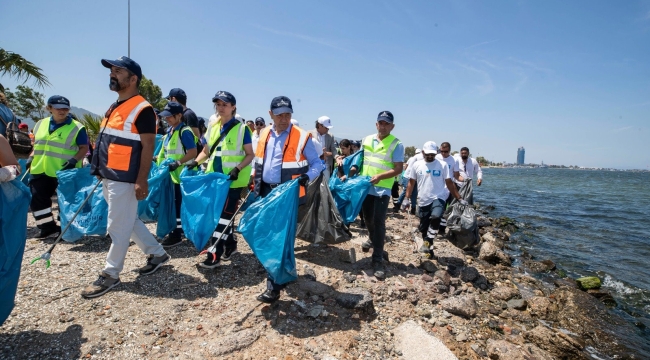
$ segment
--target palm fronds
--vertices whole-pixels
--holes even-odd
[[[90,144],[95,144],[100,131],[100,126],[103,119],[99,116],[94,116],[90,114],[84,114],[81,119],[79,119],[80,123],[85,127],[87,132]]]
[[[24,78],[24,83],[32,77],[37,85],[43,88],[51,85],[48,80],[46,75],[42,71],[42,69],[38,67],[18,54],[0,48],[0,76],[4,75],[8,75],[19,80]]]

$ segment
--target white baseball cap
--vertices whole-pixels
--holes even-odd
[[[418,154],[422,152],[422,150],[420,148],[416,148],[415,153],[416,154]]]
[[[423,149],[424,154],[437,154],[438,150],[438,147],[435,142],[431,141],[429,141],[424,144]]]
[[[331,120],[329,117],[325,116],[322,116],[317,119],[318,123],[329,129],[333,128],[333,125],[331,124]]]
[[[298,121],[297,120],[292,118],[290,121],[292,125],[296,126],[300,126]]]

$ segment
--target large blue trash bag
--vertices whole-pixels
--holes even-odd
[[[165,160],[159,167],[156,163],[152,163],[148,179],[148,184],[149,194],[145,199],[138,202],[138,216],[143,221],[157,221],[157,226],[156,235],[161,238],[170,233],[176,226],[176,220],[174,192],[173,182],[169,173],[168,163],[174,161],[170,159],[169,161]]]
[[[358,165],[358,170],[360,170],[360,165],[359,167],[360,162],[363,158],[364,151],[360,150],[353,154],[344,158],[342,166],[343,172],[346,177],[349,177],[350,168],[354,165]]]
[[[216,172],[204,174],[197,171],[184,169],[181,174],[181,189],[183,198],[181,208],[181,219],[182,225],[186,238],[190,240],[195,246],[197,250],[203,249],[211,237],[217,225],[225,203],[227,198],[231,182],[228,176],[221,173]]]
[[[369,176],[358,176],[353,178],[349,179],[344,182],[336,177],[332,177],[329,183],[329,187],[337,207],[346,225],[353,223],[360,211],[363,202],[369,191],[371,185]]]
[[[10,182],[0,183],[0,326],[4,323],[14,307],[14,302],[26,240],[27,228],[27,215],[31,197],[31,191],[17,179]]]
[[[57,172],[58,182],[57,193],[61,226],[63,228],[67,225],[86,198],[90,195],[92,190],[99,180],[94,176],[90,174],[90,166]],[[106,235],[107,231],[108,205],[103,195],[102,188],[103,184],[100,184],[92,194],[63,236],[63,240],[70,242],[74,242],[80,239],[85,235]]]
[[[158,156],[156,155],[159,154],[162,145],[162,141],[163,135],[159,134],[156,134],[155,143],[154,156]]]
[[[238,230],[245,239],[256,256],[276,284],[284,284],[296,280],[297,276],[294,248],[296,232],[299,195],[299,187],[298,178],[277,187],[268,195],[252,204],[240,219]]]
[[[20,180],[22,177],[22,183],[26,185],[28,185],[29,181],[31,178],[31,174],[24,174],[28,171],[26,168],[27,159],[18,159],[18,162],[21,167],[21,173],[18,177]]]

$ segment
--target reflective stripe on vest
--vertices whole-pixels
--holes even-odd
[[[40,174],[45,174],[51,177],[56,177],[56,172],[62,169],[64,163],[76,155],[80,148],[75,141],[79,132],[83,127],[80,123],[74,120],[69,124],[64,125],[56,129],[50,134],[49,130],[50,118],[41,119],[35,126],[34,131],[34,158],[32,163],[30,172],[35,175]],[[77,162],[75,167],[80,168],[83,162]]]
[[[246,156],[244,149],[244,136],[246,131],[250,131],[244,124],[238,123],[232,127],[210,157],[210,161],[206,172],[214,172],[214,160],[217,156],[221,158],[221,165],[223,173],[227,174],[242,162]],[[250,164],[240,170],[237,180],[230,183],[230,188],[240,188],[248,186],[252,169]],[[215,137],[213,144],[216,139]]]
[[[110,180],[133,183],[136,181],[140,166],[142,146],[137,128],[134,123],[143,109],[152,106],[140,95],[136,95],[118,106],[113,110],[108,118],[104,118],[101,125],[92,163],[92,172]]]
[[[186,153],[181,140],[182,133],[186,132],[190,132],[195,142],[196,142],[196,137],[192,131],[188,126],[184,125],[178,130],[172,131],[171,137],[165,146],[162,146],[157,157],[157,165],[160,165],[165,159],[180,160],[184,157]],[[180,184],[180,174],[184,167],[179,167],[170,173],[172,180],[175,184]],[[161,141],[165,144],[165,140],[170,134],[166,134]]]
[[[394,164],[392,161],[392,155],[400,141],[394,135],[389,135],[380,142],[379,142],[375,148],[374,143],[375,135],[371,135],[364,138],[362,145],[363,151],[363,158],[361,174],[363,176],[375,176],[390,170],[394,169]],[[395,177],[381,180],[374,186],[390,189],[394,183]]]
[[[281,173],[281,184],[298,177],[309,170],[309,164],[303,153],[308,139],[312,136],[310,133],[296,126],[291,126],[291,129],[283,147],[283,155]],[[254,183],[255,183],[255,190],[258,195],[261,188],[262,176],[264,165],[264,159],[268,140],[271,135],[272,127],[267,127],[261,131],[259,140],[256,151]],[[300,186],[300,204],[305,203],[305,187]]]

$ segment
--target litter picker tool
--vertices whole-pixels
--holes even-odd
[[[200,254],[201,255],[208,253],[212,255],[212,260],[215,261],[216,259],[216,247],[218,243],[222,240],[228,229],[234,222],[236,217],[240,211],[243,205],[246,201],[253,191],[249,190],[248,194],[246,196],[240,203],[240,205],[235,212],[226,227],[222,230],[221,234],[217,240],[207,249],[202,251]],[[215,230],[216,232],[216,227]]]
[[[78,209],[63,230],[59,234],[56,240],[47,251],[40,256],[32,260],[30,264],[34,264],[37,260],[46,260],[46,268],[50,268],[50,260],[51,254],[53,250],[60,241],[65,233],[81,211],[84,207],[87,202],[93,195],[96,189],[102,181],[100,179],[89,194],[81,204]]]
[[[27,175],[28,173],[29,175],[30,169],[26,169],[25,173],[23,175],[20,179],[20,182],[22,182]]]

